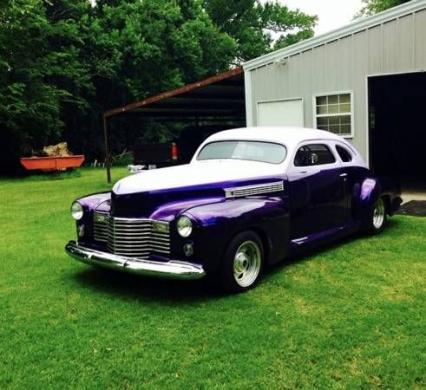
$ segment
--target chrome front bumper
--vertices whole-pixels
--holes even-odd
[[[171,260],[164,262],[142,259],[137,259],[100,251],[81,246],[74,241],[70,241],[65,248],[67,254],[79,261],[89,264],[115,269],[138,274],[174,279],[183,279],[188,280],[195,279],[199,279],[205,276],[205,271],[201,265],[192,263],[175,260]]]

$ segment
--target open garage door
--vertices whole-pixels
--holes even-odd
[[[422,190],[426,189],[426,73],[413,73],[409,74],[373,77],[369,78],[369,128],[370,150],[370,166],[377,175],[383,175],[398,178],[405,188],[413,187]]]
[[[258,126],[291,126],[302,127],[304,126],[303,103],[303,99],[293,99],[291,100],[286,100],[263,102],[258,102],[257,123]]]

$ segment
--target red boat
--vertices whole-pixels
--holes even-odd
[[[20,161],[23,167],[28,170],[41,170],[45,172],[54,171],[61,171],[65,170],[69,168],[76,168],[81,166],[85,159],[85,155],[77,155],[73,156],[69,156],[47,157],[37,157],[21,158]]]

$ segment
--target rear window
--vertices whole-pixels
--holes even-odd
[[[279,164],[285,160],[287,153],[285,146],[275,143],[255,141],[220,141],[210,143],[204,146],[197,156],[197,160],[227,159],[244,160],[264,162],[274,164]]]

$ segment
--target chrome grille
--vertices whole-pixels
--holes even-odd
[[[107,243],[107,247],[109,251],[115,254],[123,255],[133,257],[145,258],[152,254],[169,255],[170,249],[169,224],[165,222],[155,221],[147,219],[132,219],[107,217],[105,220],[96,213],[94,215],[94,236],[95,240]]]
[[[225,194],[226,198],[233,198],[249,196],[265,194],[270,193],[279,192],[284,190],[284,185],[283,181],[279,181],[281,182],[276,182],[259,185],[247,186],[236,187],[230,188],[225,189]]]
[[[97,241],[103,242],[107,242],[108,238],[109,226],[109,214],[107,213],[95,212],[94,215],[94,230],[93,228],[94,235],[94,239]]]

